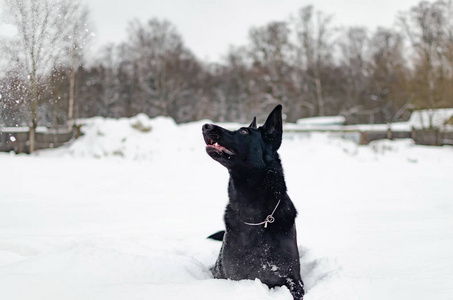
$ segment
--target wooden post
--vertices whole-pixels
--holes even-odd
[[[30,154],[34,152],[36,143],[36,123],[34,119],[32,121],[32,126],[30,127],[29,134],[29,149],[28,153]]]
[[[391,127],[390,123],[388,123],[387,134],[387,139],[392,140],[393,138]]]

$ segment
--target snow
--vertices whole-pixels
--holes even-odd
[[[327,116],[323,117],[317,117],[303,118],[296,121],[296,125],[301,125],[305,127],[316,126],[338,125],[342,125],[345,123],[346,119],[345,117],[341,116]]]
[[[453,116],[453,107],[448,109],[435,109],[414,111],[411,116],[409,122],[415,129],[429,128],[431,121],[434,128],[442,128],[447,121]]]
[[[4,127],[0,126],[0,132],[9,133],[16,133],[18,132],[27,133],[30,131],[30,127],[26,126],[6,127]],[[61,128],[50,128],[43,126],[39,126],[37,127],[36,128],[36,132],[41,133],[57,133],[55,132],[62,133],[68,133],[69,131],[67,127]]]
[[[116,120],[97,118],[83,120],[85,135],[71,145],[56,149],[41,151],[31,156],[1,153],[0,192],[0,299],[30,300],[59,299],[292,299],[286,287],[269,289],[258,281],[234,281],[213,279],[209,271],[217,257],[221,244],[204,238],[223,228],[222,216],[227,200],[227,170],[206,155],[200,128],[204,121],[181,125],[168,118],[150,119],[143,114],[133,118]],[[408,140],[374,142],[367,146],[360,146],[326,133],[303,133],[287,132],[280,153],[285,171],[289,194],[299,211],[297,223],[302,272],[307,292],[305,299],[453,299],[453,186],[451,182],[453,166],[453,148],[419,146]]]

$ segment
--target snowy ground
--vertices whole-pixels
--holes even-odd
[[[141,114],[133,119],[107,120],[99,118],[86,120],[87,134],[69,147],[44,151],[32,156],[0,153],[0,299],[26,300],[73,299],[128,299],[292,299],[287,288],[269,289],[258,281],[238,282],[212,279],[208,270],[217,256],[221,244],[204,238],[223,228],[222,216],[227,200],[227,171],[206,155],[201,134],[201,122],[177,126],[170,119],[160,118],[151,120]],[[360,146],[325,134],[297,135],[286,134],[280,152],[284,166],[289,192],[299,211],[297,223],[303,278],[306,284],[306,300],[323,299],[453,299],[453,147],[417,147],[409,141],[381,141],[368,146]]]

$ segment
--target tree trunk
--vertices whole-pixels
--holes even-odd
[[[73,59],[73,63],[71,71],[70,80],[69,102],[68,115],[68,128],[70,131],[72,127],[74,122],[73,119],[74,98],[75,78],[75,65],[74,56]]]
[[[36,128],[33,124],[35,123],[33,123],[31,127],[30,126],[29,135],[29,143],[30,141],[29,148],[29,153],[31,154],[35,149],[35,134]]]
[[[322,94],[322,90],[321,81],[319,77],[316,77],[315,79],[316,91],[318,106],[318,110],[319,116],[325,116],[325,111],[324,102]]]
[[[30,154],[34,152],[36,148],[36,144],[35,146],[36,141],[35,137],[36,137],[37,120],[38,110],[38,93],[37,80],[34,72],[31,77],[32,92],[31,107],[31,125],[29,133],[29,139],[30,145],[29,152]]]

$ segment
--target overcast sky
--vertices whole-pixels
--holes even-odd
[[[249,29],[253,26],[261,26],[271,21],[282,20],[287,20],[291,15],[295,15],[300,8],[310,4],[327,14],[334,14],[334,24],[347,26],[354,25],[362,25],[374,29],[378,26],[393,26],[398,11],[406,11],[420,2],[419,0],[343,0],[339,1],[329,0],[192,0],[186,1],[182,0],[85,0],[91,11],[91,19],[95,26],[96,38],[95,49],[109,42],[119,43],[125,39],[127,25],[129,21],[135,18],[145,21],[153,17],[161,19],[166,19],[173,23],[183,38],[186,46],[201,60],[220,62],[227,52],[230,45],[240,46],[246,44]]]
[[[275,20],[285,20],[291,15],[295,15],[301,7],[311,4],[318,10],[335,16],[334,22],[338,25],[363,25],[373,29],[379,26],[393,26],[398,11],[406,11],[420,2],[419,0],[344,0],[340,1],[328,0],[318,0],[314,1],[300,0],[162,0],[85,0],[92,11],[92,19],[96,28],[97,36],[97,45],[103,44],[109,41],[118,42],[125,39],[127,23],[134,18],[139,18],[142,22],[154,17],[168,20],[175,25],[184,40],[186,47],[193,51],[198,58],[209,61],[221,61],[222,56],[226,54],[230,44],[237,46],[246,44],[249,29],[253,26],[259,26]]]

